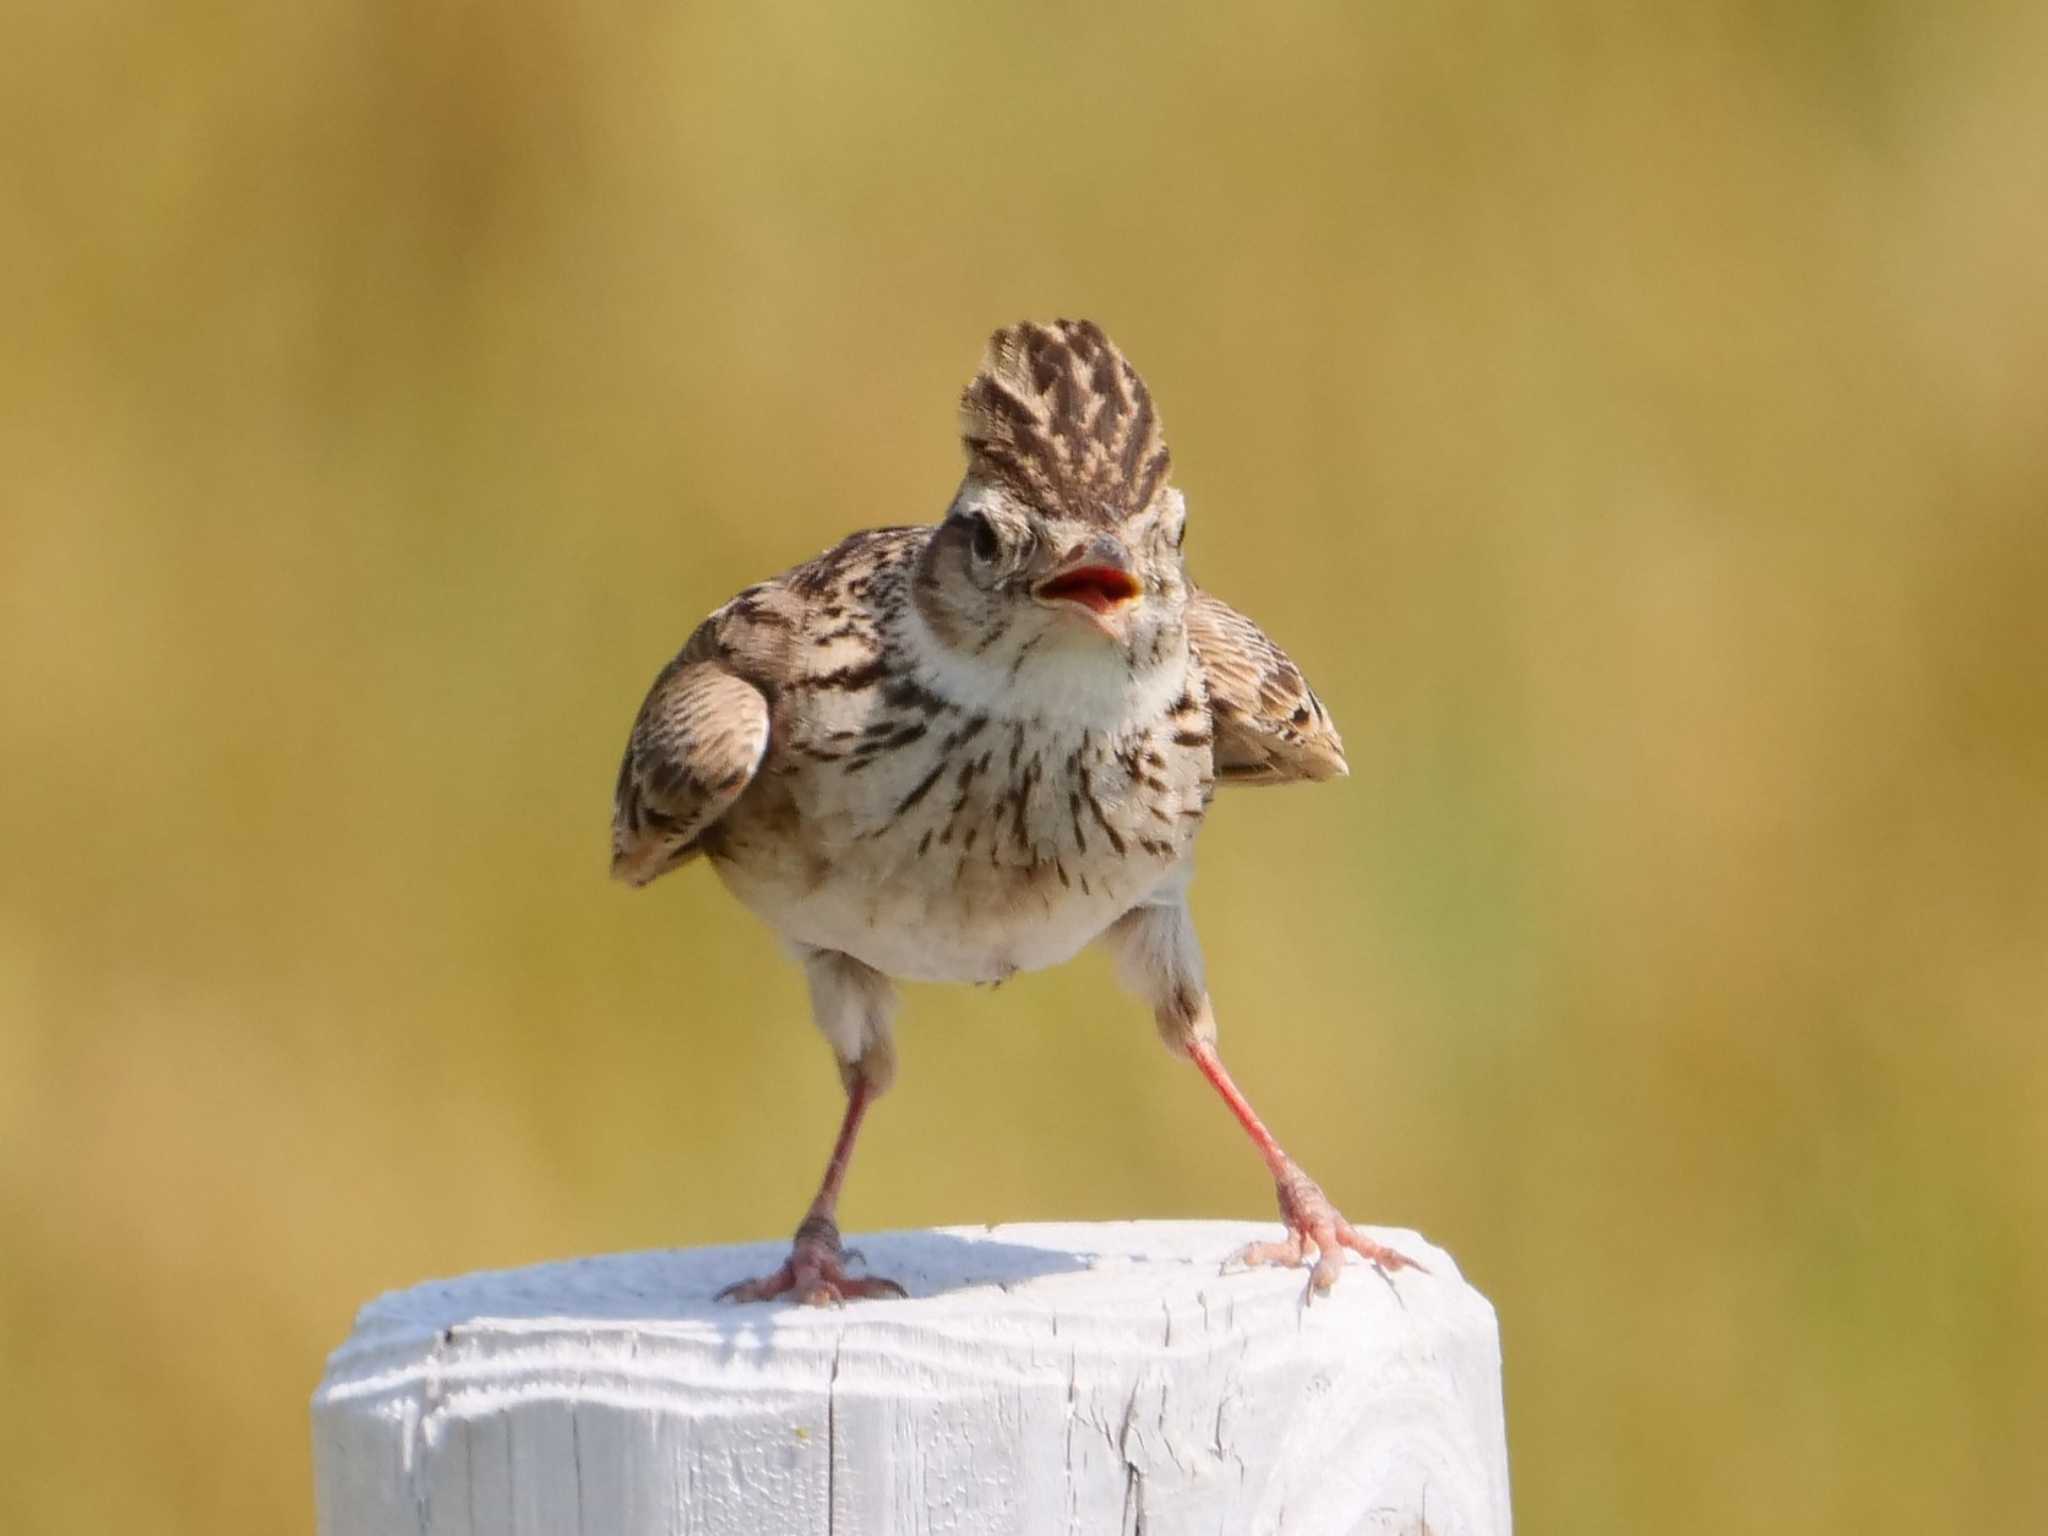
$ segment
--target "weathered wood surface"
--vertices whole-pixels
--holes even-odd
[[[894,1533],[1212,1532],[1506,1534],[1510,1525],[1497,1327],[1492,1309],[1443,1252],[1402,1231],[1374,1233],[1430,1267],[1387,1281],[1355,1259],[1333,1294],[1305,1306],[1301,1271],[1217,1272],[1222,1256],[1277,1227],[1238,1222],[1015,1226],[882,1234],[854,1239],[874,1270],[905,1282],[912,1300],[856,1303],[837,1310],[714,1304],[717,1286],[778,1263],[782,1244],[628,1254],[433,1282],[367,1305],[312,1402],[320,1531],[329,1536],[393,1532],[729,1536]]]

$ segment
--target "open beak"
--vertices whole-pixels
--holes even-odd
[[[1103,533],[1070,554],[1066,562],[1033,589],[1037,600],[1048,605],[1071,605],[1082,610],[1101,627],[1109,630],[1112,620],[1138,603],[1143,589],[1131,567],[1130,554],[1118,540]]]

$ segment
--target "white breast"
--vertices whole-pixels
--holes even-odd
[[[853,774],[828,764],[791,786],[804,835],[779,841],[742,839],[743,857],[715,860],[722,878],[737,897],[795,943],[846,952],[891,976],[919,980],[987,982],[1065,962],[1174,875],[1193,838],[1192,819],[1165,819],[1138,808],[1115,770],[1109,738],[1091,729],[1029,728],[992,720],[963,744],[947,748],[960,726],[939,730]]]

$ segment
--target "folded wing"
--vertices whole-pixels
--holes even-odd
[[[694,641],[659,675],[640,711],[620,769],[614,805],[612,875],[634,886],[643,885],[694,857],[698,839],[735,802],[754,776],[769,742],[770,711],[767,700],[759,690]]]
[[[1214,762],[1218,783],[1269,784],[1329,779],[1348,773],[1341,740],[1332,720],[1296,665],[1254,622],[1206,592],[1195,591],[1187,611],[1190,644],[1205,673],[1214,725]]]

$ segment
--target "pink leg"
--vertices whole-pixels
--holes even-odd
[[[896,1282],[878,1277],[855,1278],[846,1273],[847,1256],[842,1247],[836,1221],[836,1206],[853,1148],[872,1093],[871,1085],[856,1073],[850,1083],[846,1112],[818,1193],[794,1235],[790,1256],[771,1274],[731,1284],[717,1293],[717,1299],[747,1302],[768,1300],[787,1295],[807,1305],[837,1304],[846,1300],[879,1297],[904,1297],[907,1293]]]
[[[1311,1294],[1328,1292],[1341,1271],[1345,1248],[1364,1256],[1386,1278],[1392,1270],[1423,1267],[1415,1261],[1358,1233],[1333,1206],[1322,1190],[1278,1144],[1229,1075],[1211,1040],[1191,1037],[1186,1046],[1191,1058],[1237,1117],[1272,1171],[1287,1237],[1281,1241],[1250,1244],[1233,1258],[1232,1263],[1300,1265],[1312,1244],[1318,1254],[1310,1279]]]

